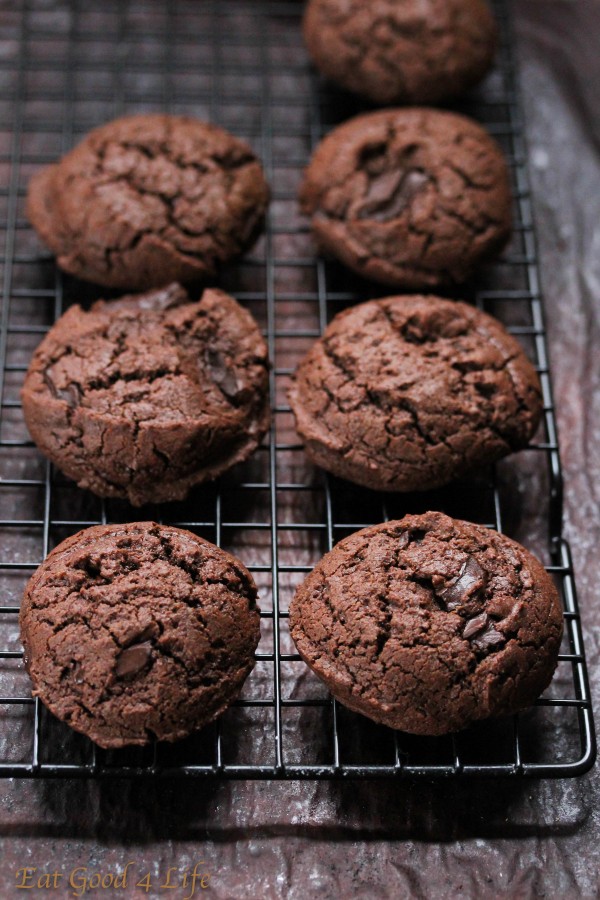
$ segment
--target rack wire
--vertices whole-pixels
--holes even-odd
[[[500,318],[524,345],[537,367],[543,387],[544,420],[535,442],[526,450],[449,488],[427,494],[384,497],[333,479],[308,465],[296,435],[284,392],[296,362],[339,309],[381,293],[335,264],[316,257],[307,225],[298,212],[296,194],[302,169],[319,139],[339,122],[360,111],[359,103],[320,80],[310,67],[300,37],[300,2],[229,0],[107,0],[101,5],[69,0],[23,0],[0,8],[0,122],[0,187],[1,256],[0,425],[0,775],[28,777],[185,776],[300,779],[423,776],[574,776],[589,770],[595,759],[595,733],[570,550],[561,533],[562,483],[520,108],[508,13],[503,0],[493,3],[502,34],[497,69],[460,109],[480,120],[504,147],[513,177],[516,235],[505,257],[460,294]],[[262,159],[274,194],[265,236],[245,259],[222,274],[221,284],[250,309],[266,332],[272,364],[270,390],[275,424],[268,439],[250,461],[212,485],[197,489],[187,503],[133,510],[120,501],[100,501],[66,481],[39,455],[25,431],[18,392],[32,352],[46,330],[71,302],[84,303],[108,294],[58,273],[24,217],[24,196],[29,175],[70,148],[90,128],[122,113],[157,110],[189,114],[215,121],[250,141]],[[555,579],[564,603],[565,637],[554,682],[532,710],[445,738],[417,738],[380,727],[338,705],[298,658],[289,636],[287,607],[296,586],[336,541],[361,527],[430,507],[510,533],[538,553]],[[31,694],[18,637],[18,605],[26,580],[52,547],[75,531],[93,524],[151,518],[191,529],[237,554],[253,572],[259,586],[263,632],[254,670],[239,701],[215,724],[177,745],[104,752],[53,718]]]

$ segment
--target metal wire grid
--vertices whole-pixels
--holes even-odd
[[[560,778],[585,772],[595,759],[595,734],[570,552],[561,535],[562,486],[521,121],[508,17],[503,1],[494,4],[503,35],[497,70],[466,111],[478,117],[503,145],[513,173],[516,225],[513,245],[501,263],[462,294],[495,314],[524,342],[541,375],[545,414],[541,436],[531,448],[491,471],[435,494],[383,498],[311,470],[293,430],[284,390],[297,359],[342,306],[371,296],[374,289],[313,254],[306,222],[298,217],[295,197],[300,170],[321,136],[359,107],[310,73],[299,33],[300,3],[272,2],[106,2],[99,11],[75,0],[54,5],[24,0],[6,18],[4,52],[0,59],[0,109],[13,126],[0,137],[5,227],[2,266],[0,480],[0,576],[2,583],[0,674],[0,774],[8,776],[83,777],[87,776],[192,775],[231,778],[321,778],[403,776],[530,775]],[[264,328],[273,365],[270,388],[275,424],[268,440],[251,461],[213,486],[199,489],[187,503],[135,512],[122,503],[97,501],[64,481],[37,453],[23,428],[18,392],[33,347],[70,302],[100,295],[59,273],[35,239],[23,215],[23,197],[30,172],[66,151],[89,128],[123,112],[162,109],[207,117],[248,138],[260,154],[274,192],[266,236],[248,258],[224,274],[222,284],[250,308]],[[554,684],[531,712],[442,739],[419,739],[389,731],[348,712],[330,699],[295,654],[287,628],[287,607],[294,587],[337,540],[360,527],[432,507],[503,530],[519,537],[519,516],[529,522],[528,542],[546,561],[560,588],[565,608],[565,642]],[[264,629],[255,669],[239,702],[213,726],[176,746],[155,745],[145,750],[104,752],[53,719],[28,693],[17,629],[18,600],[26,579],[57,541],[88,525],[153,517],[192,529],[241,556],[259,582]]]

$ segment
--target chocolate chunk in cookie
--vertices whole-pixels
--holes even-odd
[[[52,551],[27,584],[21,608],[20,627],[27,668],[33,684],[33,693],[60,719],[104,748],[146,744],[153,739],[176,741],[214,720],[235,700],[254,664],[254,653],[260,637],[260,618],[256,603],[256,587],[251,575],[236,558],[188,531],[149,522],[91,527],[65,540]]]
[[[184,282],[213,277],[219,265],[242,253],[255,241],[263,222],[270,194],[261,166],[248,145],[219,127],[187,117],[164,115],[140,115],[121,118],[97,128],[59,162],[40,171],[30,181],[26,211],[37,233],[56,255],[59,266],[70,274],[109,287],[139,290],[163,286],[174,280]]]
[[[542,413],[541,387],[536,372],[516,339],[495,319],[468,304],[424,296],[389,297],[361,304],[338,314],[299,365],[288,396],[310,460],[334,474],[373,489],[393,491],[423,490],[438,487],[470,471],[526,446],[536,430]],[[463,578],[475,577],[468,570]]]
[[[29,431],[41,451],[70,478],[100,496],[126,498],[134,505],[184,499],[193,485],[212,479],[254,452],[269,427],[268,370],[267,347],[252,316],[232,298],[219,290],[206,289],[199,302],[191,302],[183,288],[176,284],[164,289],[111,302],[98,302],[87,312],[73,305],[51,329],[34,354],[22,391],[23,412]]]
[[[499,147],[477,122],[452,113],[428,109],[393,109],[359,116],[331,131],[317,148],[306,171],[300,194],[301,210],[309,217],[318,246],[364,277],[409,290],[462,283],[470,277],[480,264],[498,255],[510,237],[512,217],[508,168]]]
[[[339,701],[351,709],[392,728],[423,735],[439,735],[459,730],[478,720],[507,715],[530,706],[550,682],[557,663],[563,627],[561,607],[556,588],[540,562],[518,543],[485,527],[451,519],[441,513],[431,512],[367,528],[342,541],[322,559],[298,590],[290,608],[290,630],[300,655]]]
[[[320,71],[335,83],[378,104],[436,103],[459,95],[479,82],[491,68],[497,43],[497,29],[492,13],[484,0],[335,0],[309,0],[304,19],[304,35],[309,52]]]

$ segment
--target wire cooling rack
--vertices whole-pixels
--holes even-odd
[[[348,304],[382,294],[335,264],[316,258],[307,225],[298,212],[296,194],[303,166],[322,134],[361,109],[357,101],[321,81],[311,70],[300,37],[301,2],[204,0],[72,2],[23,1],[0,5],[0,196],[2,301],[0,351],[1,422],[0,427],[0,775],[51,777],[192,775],[240,778],[320,778],[396,776],[573,776],[588,770],[595,758],[595,740],[580,621],[568,545],[561,535],[562,485],[520,111],[509,24],[504,2],[493,4],[503,33],[497,68],[460,109],[481,121],[503,146],[512,171],[516,223],[514,239],[504,258],[460,294],[500,318],[521,341],[536,365],[542,382],[545,416],[532,447],[454,486],[434,493],[384,497],[331,478],[307,464],[284,395],[296,362],[334,314]],[[60,274],[24,217],[24,196],[29,175],[67,150],[90,128],[123,113],[155,110],[185,113],[215,121],[247,139],[262,158],[274,194],[266,233],[252,253],[222,275],[221,284],[250,309],[266,332],[273,366],[270,386],[275,425],[268,440],[247,464],[181,503],[135,510],[120,502],[101,502],[60,477],[30,443],[22,418],[18,392],[32,352],[46,330],[71,302],[87,302],[107,294]],[[425,739],[392,732],[338,706],[295,653],[288,631],[287,610],[294,589],[335,541],[364,526],[431,507],[510,533],[545,560],[564,601],[565,637],[554,683],[530,711],[445,738]],[[253,572],[259,586],[263,630],[256,666],[239,701],[214,725],[177,745],[105,752],[54,719],[31,695],[18,638],[18,605],[26,580],[52,547],[68,535],[92,524],[152,518],[186,527],[237,554]]]

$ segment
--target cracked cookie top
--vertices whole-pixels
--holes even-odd
[[[334,82],[381,105],[413,103],[436,103],[458,95],[479,82],[491,67],[497,43],[497,28],[490,9],[482,0],[371,0],[309,0],[304,19],[304,33],[306,44],[317,67]]]
[[[518,543],[485,527],[452,519],[440,513],[430,512],[367,528],[343,540],[323,559],[298,589],[290,608],[290,630],[301,657],[344,705],[390,727],[417,734],[436,735],[457,731],[480,719],[510,714],[531,705],[549,683],[556,666],[563,625],[561,607],[556,588],[540,562]]]
[[[175,741],[212,721],[235,699],[254,664],[254,653],[261,633],[253,578],[243,565],[230,554],[187,531],[150,522],[91,527],[58,544],[34,574],[26,587],[20,614],[21,637],[25,650],[26,666],[33,683],[33,692],[57,717],[105,748],[147,744],[152,739]]]
[[[248,145],[219,127],[189,117],[165,115],[140,115],[121,118],[97,128],[59,162],[38,172],[30,181],[26,208],[32,225],[57,257],[58,266],[73,275],[109,287],[139,290],[166,285],[173,280],[184,282],[212,277],[220,264],[240,254],[253,243],[261,229],[270,194],[261,166]]]
[[[510,236],[512,217],[508,169],[500,148],[481,126],[466,117],[432,109],[395,109],[361,115],[332,130],[317,147],[306,171],[300,193],[301,210],[311,218],[312,230],[320,247],[360,274],[382,283],[413,290],[465,282],[480,264],[500,253]]]
[[[332,473],[377,490],[407,491],[431,489],[447,483],[477,466],[481,466],[526,446],[538,426],[542,409],[541,389],[536,372],[518,342],[491,316],[464,303],[425,296],[388,297],[357,305],[337,315],[298,366],[289,396],[297,427],[311,460]]]
[[[267,347],[252,316],[227,294],[210,288],[204,291],[200,300],[192,303],[183,288],[176,284],[157,291],[94,304],[88,312],[72,305],[51,329],[33,355],[22,392],[23,412],[28,429],[39,448],[67,475],[100,496],[127,498],[133,505],[183,499],[193,485],[212,478],[249,456],[258,445],[269,426]]]

